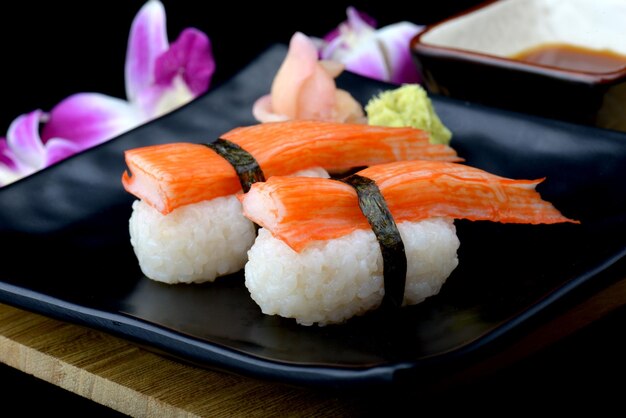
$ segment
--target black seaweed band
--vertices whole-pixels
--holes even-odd
[[[248,192],[252,184],[265,181],[264,175],[258,163],[252,155],[233,142],[220,138],[218,138],[214,143],[203,144],[213,150],[231,164],[237,174],[244,193]]]
[[[382,303],[383,307],[398,307],[402,305],[404,296],[407,268],[407,263],[404,245],[398,229],[378,186],[369,178],[355,174],[340,180],[356,189],[360,208],[367,219],[379,243],[383,259],[383,268],[385,295]]]

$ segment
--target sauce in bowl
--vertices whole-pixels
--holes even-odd
[[[566,44],[544,44],[520,52],[510,57],[513,59],[541,65],[569,70],[597,73],[605,73],[617,71],[626,68],[626,56],[614,52],[609,50],[598,50]]]

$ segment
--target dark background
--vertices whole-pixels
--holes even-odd
[[[2,53],[2,67],[1,87],[3,107],[0,116],[0,135],[4,135],[9,124],[18,115],[38,108],[49,110],[58,102],[72,93],[93,91],[124,98],[124,64],[128,35],[133,17],[143,4],[143,0],[127,0],[110,2],[43,2],[35,4],[30,2],[4,2],[0,8],[0,49]],[[203,30],[211,39],[217,64],[217,69],[214,79],[217,84],[227,78],[274,42],[287,43],[294,31],[301,31],[308,35],[321,37],[345,19],[345,8],[351,4],[377,18],[380,26],[403,20],[409,20],[419,24],[433,22],[476,3],[476,0],[459,0],[437,1],[431,6],[415,1],[413,9],[407,8],[407,1],[391,1],[371,2],[357,1],[307,2],[293,1],[287,6],[262,1],[252,2],[245,6],[233,1],[212,2],[173,0],[163,0],[167,15],[169,39],[173,41],[185,27],[193,26]],[[220,5],[211,7],[206,4]]]
[[[4,136],[10,122],[18,115],[39,108],[47,111],[68,95],[79,92],[93,91],[124,98],[124,61],[129,30],[133,18],[144,2],[137,0],[111,2],[87,2],[1,3],[0,14],[3,18],[0,26],[1,78],[0,136]],[[426,2],[412,1],[292,2],[290,6],[265,2],[255,2],[245,6],[237,2],[220,2],[211,8],[206,2],[164,0],[168,21],[169,39],[173,42],[184,27],[193,26],[203,30],[211,39],[217,64],[214,85],[227,79],[267,47],[276,42],[286,43],[295,30],[321,37],[344,19],[346,6],[353,5],[375,17],[381,26],[402,20],[409,20],[419,24],[430,24],[475,4],[477,0],[455,0]],[[514,408],[548,403],[560,407],[589,403],[608,404],[624,389],[622,384],[613,385],[610,381],[620,382],[626,369],[622,355],[626,346],[622,339],[626,310],[622,309],[616,313],[550,348],[488,378],[435,400],[453,403],[443,407],[468,405],[472,411],[499,399]],[[64,416],[113,415],[111,411],[1,365],[0,380],[10,386],[0,397],[6,409],[25,395],[36,402],[27,404],[31,411],[62,412]]]

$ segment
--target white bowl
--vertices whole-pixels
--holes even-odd
[[[596,72],[567,69],[516,60],[512,56],[526,50],[546,44],[565,44],[598,50],[608,50],[626,56],[626,0],[501,0],[487,2],[456,16],[431,26],[414,38],[411,45],[419,68],[427,86],[433,92],[515,110],[615,129],[626,130],[626,67],[604,72]]]
[[[459,49],[506,58],[519,52],[539,45],[551,43],[567,43],[600,50],[607,49],[626,55],[626,1],[622,0],[507,0],[503,1],[489,2],[476,10],[435,26],[421,38],[423,43],[443,47]]]

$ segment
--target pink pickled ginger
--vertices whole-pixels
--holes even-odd
[[[255,118],[261,122],[280,121],[298,119],[303,119],[342,122],[366,122],[361,105],[347,92],[337,88],[334,80],[344,69],[343,64],[333,61],[319,61],[317,48],[313,42],[304,34],[296,32],[291,39],[288,52],[273,81],[270,95],[263,96],[254,103],[253,112]]]

